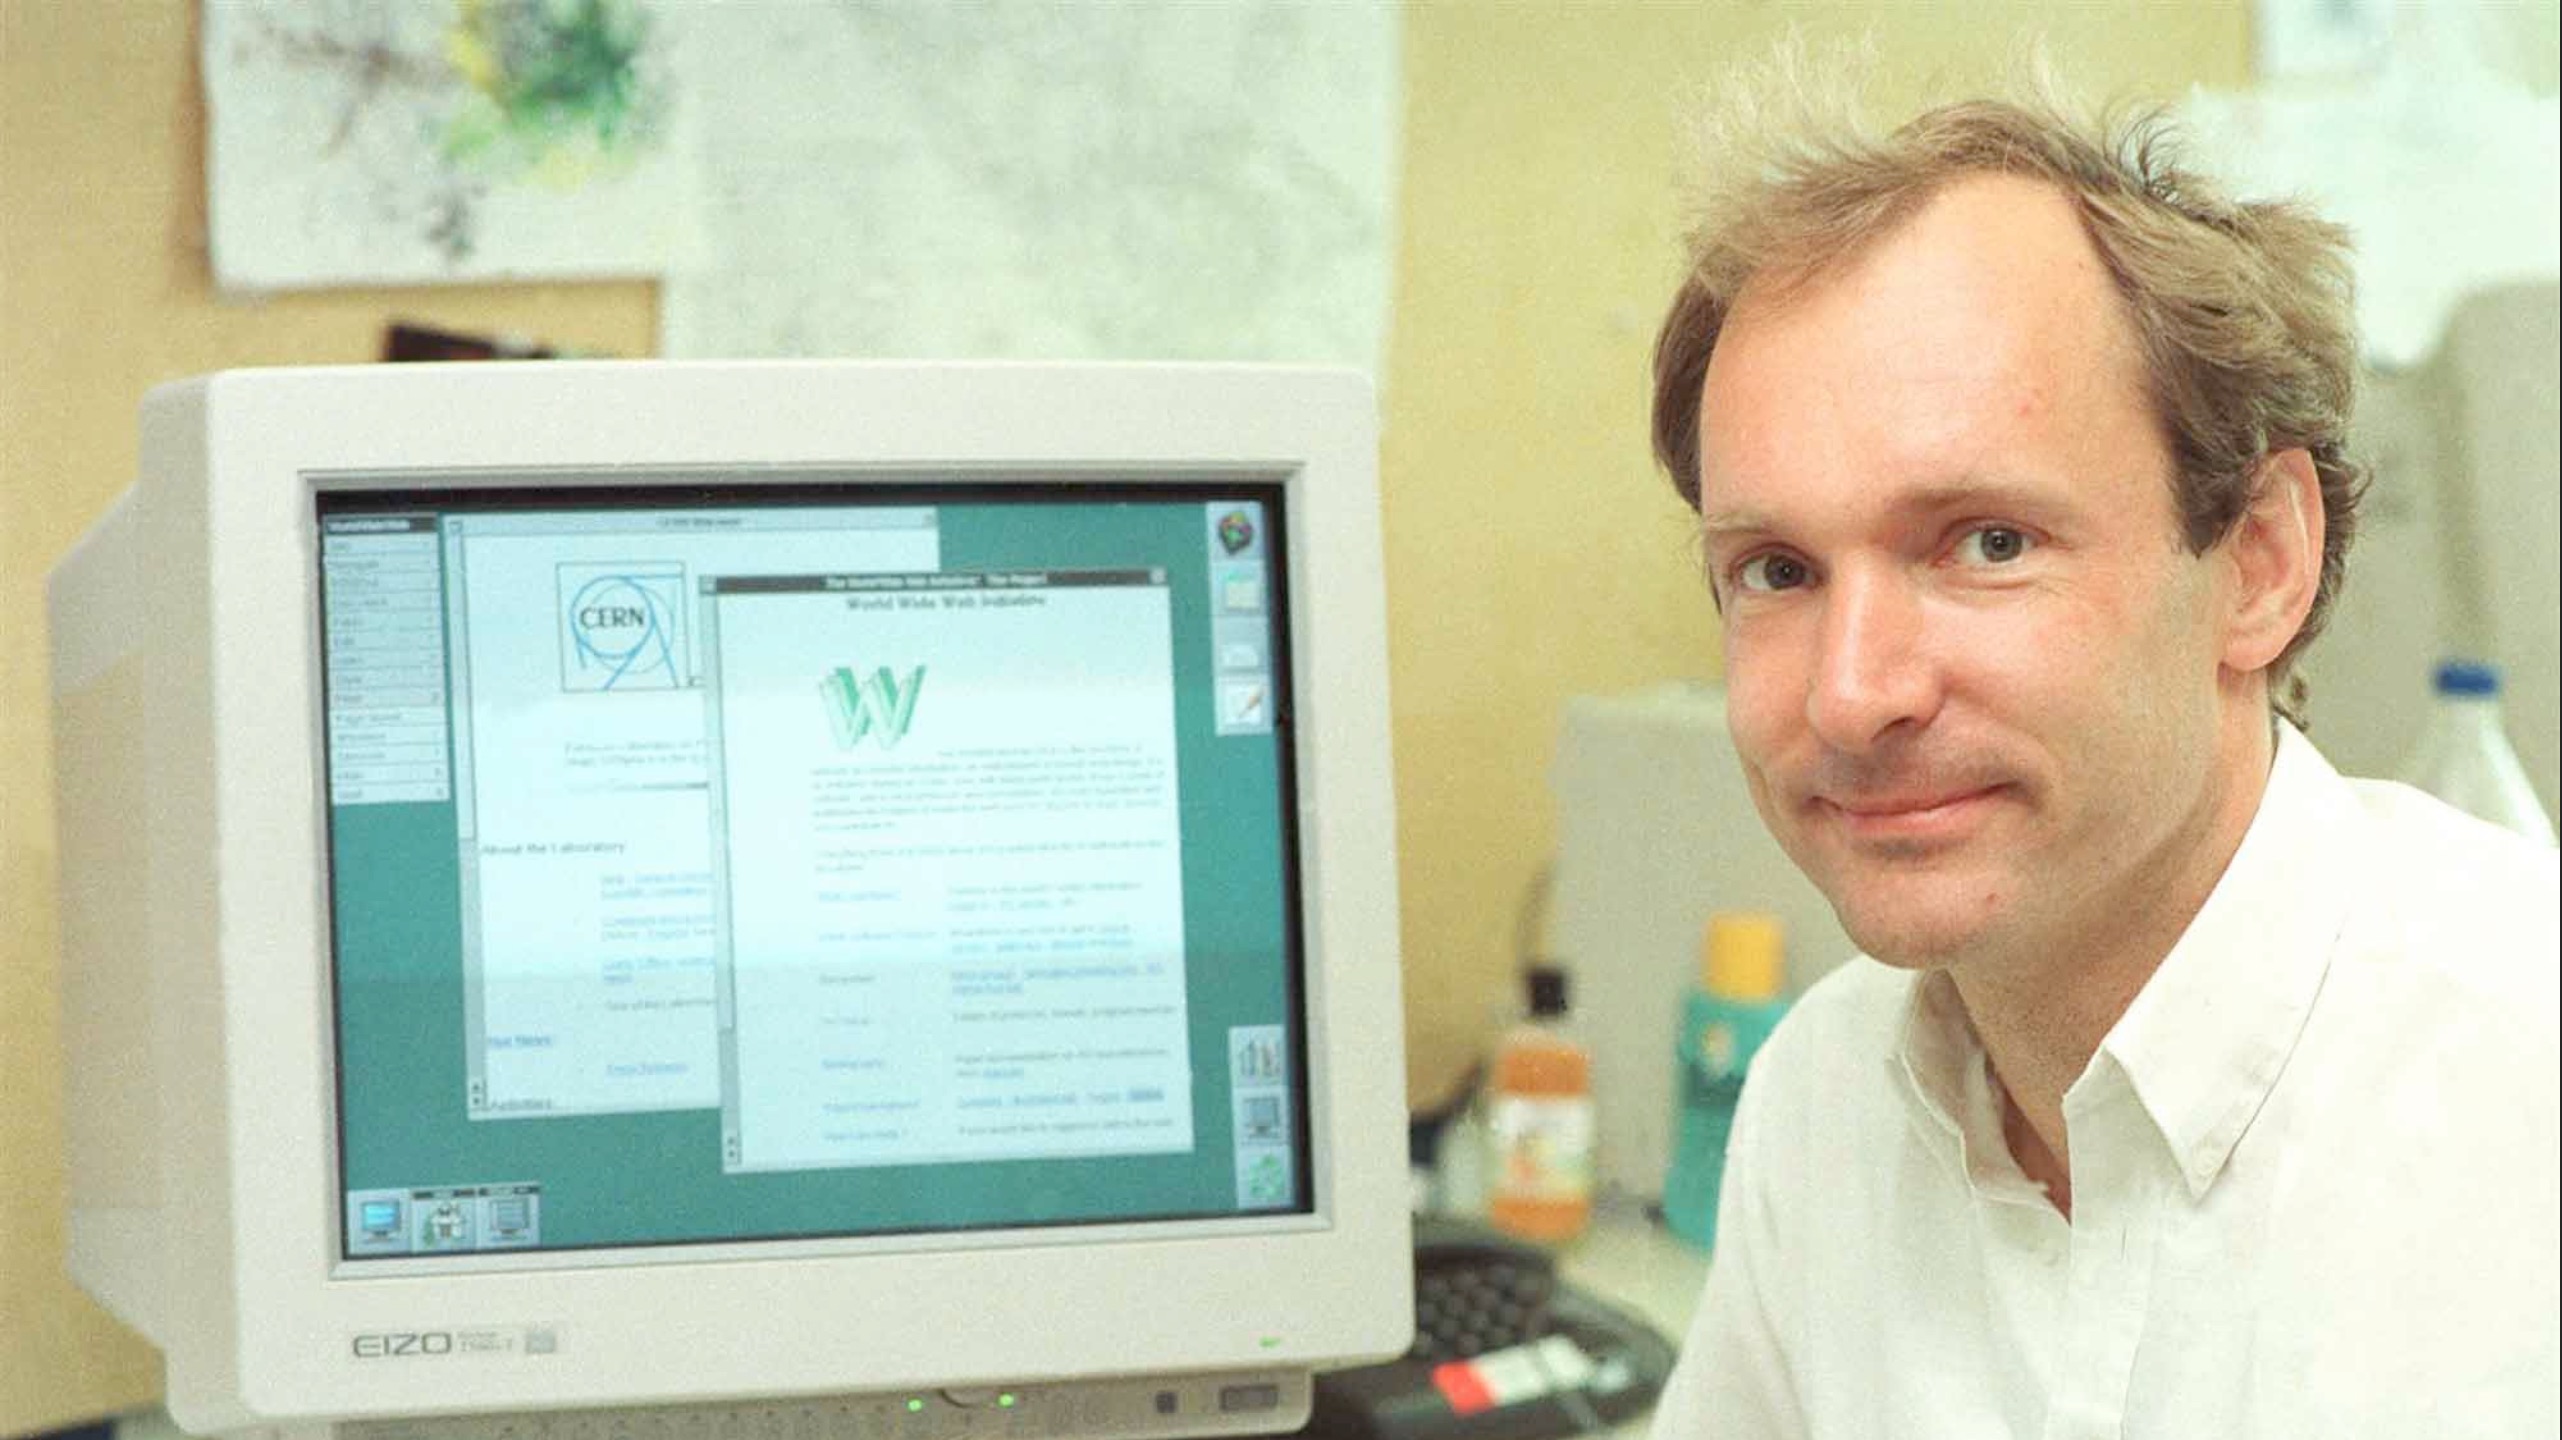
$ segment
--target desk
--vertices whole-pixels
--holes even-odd
[[[1590,1231],[1560,1252],[1560,1272],[1570,1282],[1645,1316],[1677,1344],[1684,1337],[1708,1270],[1708,1255],[1684,1244],[1631,1208],[1604,1206]]]

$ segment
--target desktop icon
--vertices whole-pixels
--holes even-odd
[[[1223,726],[1232,729],[1249,729],[1267,725],[1270,719],[1267,708],[1268,691],[1263,681],[1256,679],[1225,681],[1220,688],[1221,720]]]
[[[1278,1144],[1283,1140],[1281,1098],[1277,1095],[1240,1096],[1240,1136],[1245,1142],[1259,1144]]]
[[[1275,1150],[1241,1155],[1238,1174],[1240,1204],[1247,1206],[1273,1206],[1287,1203],[1291,1197],[1290,1167],[1285,1151]]]
[[[1242,552],[1253,544],[1256,532],[1252,517],[1244,510],[1234,510],[1221,517],[1217,524],[1218,540],[1226,553],[1233,556]]]
[[[1280,1076],[1278,1046],[1269,1040],[1257,1039],[1242,1045],[1237,1054],[1239,1080],[1246,1083],[1278,1083]]]
[[[360,1229],[368,1239],[379,1241],[392,1239],[400,1231],[402,1206],[398,1200],[382,1199],[362,1201],[359,1208]]]
[[[1219,580],[1220,609],[1229,614],[1261,614],[1265,607],[1265,592],[1263,575],[1258,567],[1227,567]]]
[[[420,1207],[417,1248],[422,1251],[472,1249],[475,1243],[470,1205],[460,1198],[443,1198]]]
[[[416,1215],[408,1190],[387,1188],[350,1192],[346,1198],[344,1242],[348,1258],[409,1254],[415,1247],[412,1229]]]
[[[492,1198],[488,1204],[488,1220],[493,1239],[514,1238],[531,1228],[531,1202],[526,1196],[517,1195]]]

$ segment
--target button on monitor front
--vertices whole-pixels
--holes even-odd
[[[1280,1401],[1279,1388],[1271,1383],[1223,1386],[1219,1393],[1219,1408],[1224,1413],[1241,1413],[1277,1409]]]

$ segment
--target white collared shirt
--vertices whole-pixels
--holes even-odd
[[[1707,1291],[1656,1415],[1656,1440],[1702,1437],[2163,1437],[2273,1437],[2554,1436],[2562,1424],[2562,1057],[2556,852],[2508,836],[2402,786],[2341,779],[2301,735],[2284,726],[2262,807],[2213,894],[2064,1098],[2074,1215],[2060,1216],[2009,1156],[1990,1068],[1944,973],[1922,976],[1856,960],[1810,990],[1756,1060],[1736,1119]]]

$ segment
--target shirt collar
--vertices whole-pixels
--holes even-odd
[[[1901,1031],[1903,1041],[1891,1061],[1917,1110],[1959,1141],[1957,1164],[1973,1187],[1987,1198],[2045,1205],[2044,1192],[2027,1180],[2010,1154],[2004,1132],[2001,1091],[1954,983],[1943,970],[1930,970],[1911,978]]]
[[[2346,783],[2300,732],[2280,721],[2276,756],[2261,804],[2230,864],[2190,925],[2101,1045],[2126,1076],[2169,1147],[2195,1198],[2217,1178],[2293,1052],[2328,969],[2355,890],[2342,871],[2361,812]]]
[[[2346,783],[2302,734],[2281,720],[2269,781],[2243,840],[2203,907],[2100,1046],[2136,1093],[2196,1198],[2211,1186],[2273,1086],[2302,1031],[2348,909],[2351,886],[2340,883],[2338,860],[2360,813]],[[1997,1110],[1988,1130],[1980,1095],[1986,1060],[1948,976],[1935,970],[1914,977],[1904,1007],[1901,1040],[1891,1063],[1919,1107],[1966,1146],[1965,1167],[1980,1178],[1986,1156],[1970,1152],[2001,1146]],[[2100,1069],[2098,1055],[2077,1089]]]

